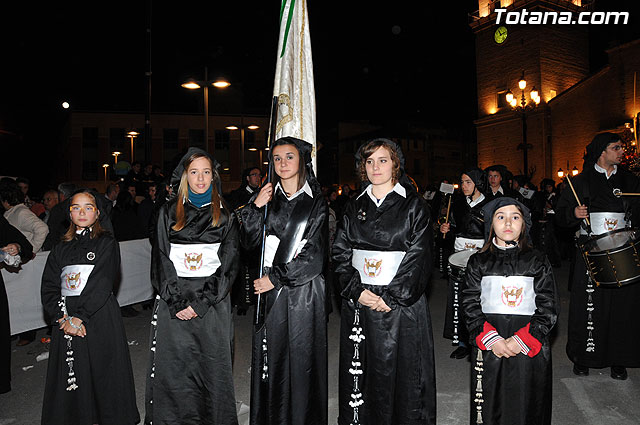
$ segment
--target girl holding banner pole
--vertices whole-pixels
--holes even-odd
[[[430,212],[425,200],[419,196],[404,173],[404,158],[398,145],[388,139],[375,139],[360,147],[356,155],[357,169],[362,180],[370,183],[358,197],[347,205],[333,248],[333,258],[336,263],[343,291],[341,323],[339,382],[339,425],[375,424],[379,425],[436,424],[436,392],[432,329],[425,290],[432,270]]]
[[[327,423],[327,339],[325,301],[325,283],[322,274],[327,246],[327,231],[328,210],[311,165],[312,144],[292,137],[283,137],[272,143],[270,153],[275,173],[274,184],[268,182],[247,206],[237,211],[241,222],[243,245],[250,249],[261,245],[264,224],[266,231],[263,277],[254,281],[255,292],[265,298],[264,322],[255,328],[253,344],[251,402],[251,425],[310,425]],[[269,208],[265,222],[263,210],[269,201]]]

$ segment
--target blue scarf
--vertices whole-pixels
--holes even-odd
[[[189,201],[194,205],[199,208],[206,204],[211,202],[212,190],[213,182],[209,187],[207,191],[201,194],[197,194],[192,191],[190,186],[188,190]]]

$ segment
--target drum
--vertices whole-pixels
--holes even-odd
[[[619,229],[590,238],[580,246],[590,277],[599,286],[615,286],[619,287],[640,281],[640,257],[638,251],[640,247],[640,236],[637,229]]]
[[[464,281],[467,263],[471,255],[478,251],[474,249],[470,249],[457,252],[451,255],[448,260],[449,264],[448,268],[450,277],[455,281],[460,282]]]

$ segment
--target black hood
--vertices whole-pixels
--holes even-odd
[[[617,142],[621,140],[619,136],[613,133],[605,132],[606,133],[601,133],[595,136],[591,143],[586,147],[586,151],[583,157],[584,162],[583,166],[583,170],[593,166],[598,160],[603,151],[606,149],[609,144]]]
[[[271,166],[273,163],[273,148],[282,145],[292,145],[296,147],[303,159],[305,165],[306,179],[307,182],[311,188],[314,195],[315,196],[321,193],[321,188],[316,178],[313,168],[312,159],[313,145],[303,140],[288,136],[277,139],[270,147],[269,156]]]
[[[532,221],[530,211],[524,204],[513,198],[505,196],[503,196],[493,200],[485,205],[483,208],[485,240],[489,241],[490,230],[492,225],[493,216],[498,209],[510,205],[516,205],[522,212],[525,220],[527,236],[529,236],[532,225]]]
[[[214,181],[219,194],[222,195],[221,180],[218,171],[220,165],[213,157],[203,150],[195,147],[190,147],[180,161],[174,170],[171,177],[170,184],[173,189],[174,197],[177,192],[182,175],[185,169],[186,161],[193,155],[197,153],[206,156],[212,162]]]
[[[477,167],[472,167],[461,173],[469,176],[474,183],[476,188],[480,193],[485,194],[488,184],[487,179],[487,175],[484,171]]]

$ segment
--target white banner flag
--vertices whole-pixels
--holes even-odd
[[[282,0],[280,15],[280,29],[277,60],[273,95],[278,98],[278,112],[275,136],[275,140],[282,137],[291,136],[305,141],[313,145],[312,157],[314,170],[317,175],[316,158],[316,114],[315,95],[310,35],[306,0]]]

